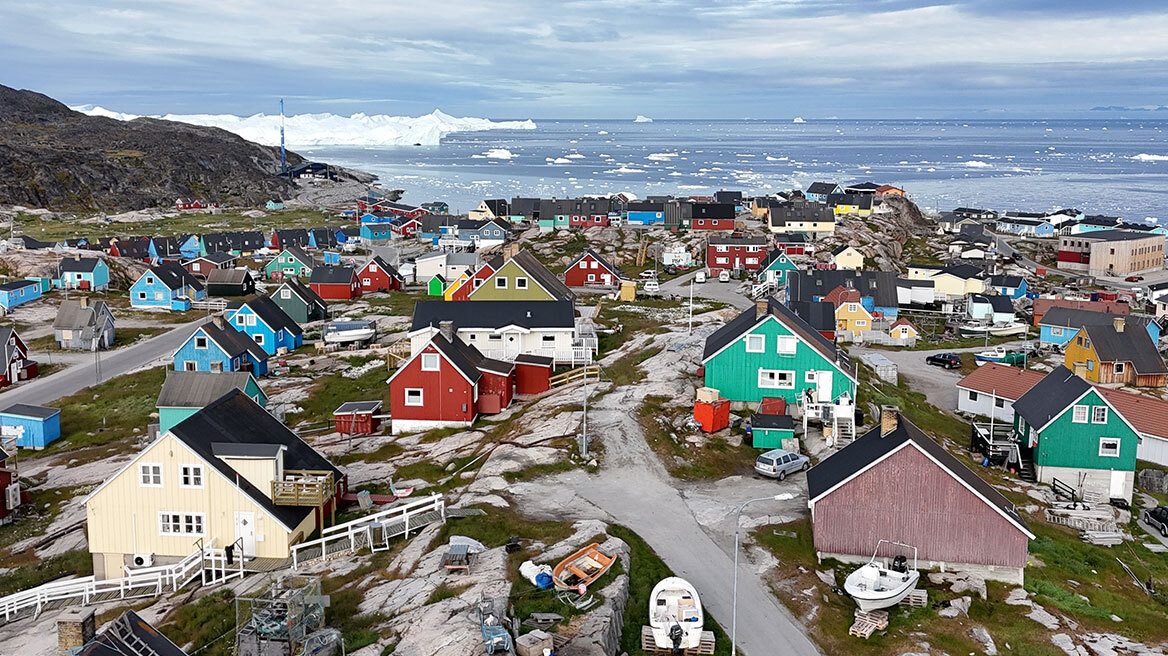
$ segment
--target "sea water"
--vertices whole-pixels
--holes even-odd
[[[1067,207],[1134,220],[1168,219],[1168,120],[1120,119],[1064,120],[865,120],[806,119],[802,124],[784,120],[656,120],[648,124],[624,120],[535,120],[535,129],[451,133],[434,146],[314,146],[293,148],[307,157],[374,172],[386,187],[405,189],[404,203],[446,200],[455,212],[465,212],[486,198],[559,197],[627,191],[637,195],[707,195],[724,188],[755,194],[805,187],[815,181],[888,183],[905,188],[921,206],[939,211],[961,206],[1009,210],[1038,211]]]

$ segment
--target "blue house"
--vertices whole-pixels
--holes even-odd
[[[226,314],[228,324],[236,330],[247,335],[269,355],[278,354],[283,348],[290,352],[303,344],[302,328],[278,306],[270,297],[259,296],[228,307]]]
[[[389,214],[385,215],[381,215],[374,213],[368,213],[361,216],[360,220],[361,228],[360,235],[363,240],[390,240],[395,234],[391,227],[394,219],[399,218],[395,215]]]
[[[110,269],[103,259],[95,257],[83,257],[76,255],[61,260],[58,265],[57,286],[63,289],[75,289],[95,291],[105,291],[109,289],[110,281]]]
[[[1126,326],[1133,328],[1139,326],[1146,330],[1154,343],[1158,342],[1161,332],[1160,325],[1149,317],[1133,315],[1121,315],[1070,308],[1054,307],[1043,314],[1040,323],[1040,343],[1044,345],[1065,346],[1084,326],[1111,325],[1117,320],[1123,320]]]
[[[42,449],[61,436],[60,419],[60,409],[56,408],[17,403],[0,412],[0,430],[6,436],[16,436],[17,446],[22,448]]]
[[[628,203],[626,222],[632,225],[645,225],[664,224],[665,218],[665,209],[664,204],[659,202],[636,201]]]
[[[179,238],[179,247],[180,255],[185,259],[193,259],[199,257],[202,251],[202,245],[199,235],[188,235]]]
[[[341,253],[338,251],[332,250],[328,250],[322,252],[323,262],[326,266],[339,266],[341,262]]]
[[[268,354],[254,341],[245,334],[229,328],[221,319],[216,319],[199,327],[184,344],[177,349],[173,356],[174,369],[181,371],[227,372],[247,371],[258,377],[267,374]]]
[[[1013,300],[1019,299],[1026,295],[1028,289],[1026,280],[1021,276],[996,275],[990,277],[987,284],[989,288],[1001,295],[1006,296]]]
[[[805,198],[810,201],[822,203],[826,203],[829,196],[844,193],[839,184],[827,182],[813,182],[804,193]]]
[[[1043,215],[1031,215],[1031,213],[1017,213],[1004,215],[995,223],[996,232],[1017,235],[1025,237],[1053,237],[1060,231]]]
[[[193,301],[205,298],[205,291],[201,282],[182,267],[174,263],[164,263],[143,273],[130,289],[130,299],[131,307],[140,308],[163,308],[182,311],[189,310]]]
[[[7,312],[18,306],[42,297],[42,287],[40,282],[35,280],[17,280],[0,285],[0,306]]]

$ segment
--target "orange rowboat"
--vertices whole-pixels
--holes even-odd
[[[601,577],[611,566],[615,559],[600,552],[598,543],[592,543],[566,558],[553,568],[553,580],[556,588],[564,590],[571,589],[578,589],[582,585],[586,587]]]

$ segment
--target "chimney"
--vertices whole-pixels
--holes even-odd
[[[1123,333],[1125,326],[1125,317],[1120,316],[1113,318],[1113,327],[1117,333]]]
[[[755,305],[756,309],[756,320],[761,319],[766,316],[769,312],[769,301],[766,299],[756,301]]]
[[[519,244],[515,242],[511,242],[504,245],[503,252],[504,258],[509,260],[513,257],[518,253],[520,249]]]
[[[212,319],[212,323],[219,329],[225,329],[225,324],[223,318],[219,315],[215,315]]]
[[[79,304],[81,308],[86,308],[88,307],[89,299],[87,296],[81,296],[79,300]]]
[[[899,421],[899,407],[892,405],[884,405],[880,407],[881,423],[881,437],[884,437],[897,429]]]
[[[96,634],[94,609],[82,607],[65,609],[60,615],[57,624],[59,653],[67,653],[71,650],[78,649],[94,639]]]
[[[74,254],[74,259],[79,262],[81,259],[81,255],[79,254]]]
[[[449,342],[453,343],[454,337],[454,326],[452,321],[441,321],[439,324],[439,332]]]

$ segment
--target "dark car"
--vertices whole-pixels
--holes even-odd
[[[1148,525],[1158,530],[1162,537],[1168,537],[1168,507],[1160,506],[1153,509],[1143,511],[1143,519]]]
[[[1127,282],[1140,282],[1144,280],[1145,279],[1141,276],[1130,276],[1125,278],[1126,283]]]
[[[959,355],[952,353],[937,354],[926,356],[926,364],[935,366],[939,366],[948,369],[960,368],[962,365],[962,361]]]

